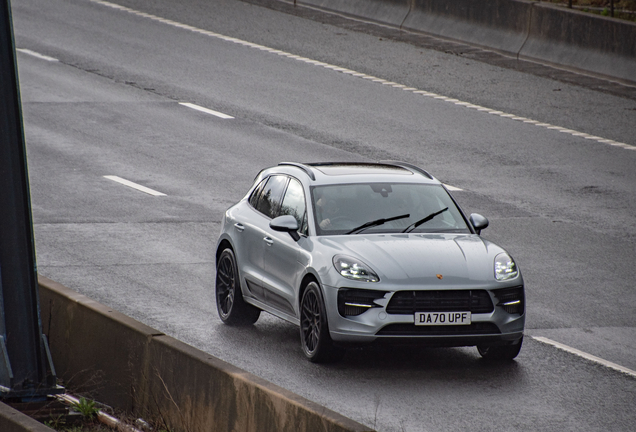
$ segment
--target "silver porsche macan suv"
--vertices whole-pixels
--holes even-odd
[[[433,346],[476,346],[484,359],[511,360],[517,356],[522,344],[525,320],[525,299],[523,279],[514,260],[504,249],[480,237],[480,231],[488,226],[488,219],[476,213],[466,217],[444,185],[424,170],[403,162],[375,163],[283,163],[260,172],[244,198],[225,212],[216,251],[216,304],[221,321],[230,325],[251,325],[265,311],[299,326],[302,349],[310,361],[319,362],[340,360],[347,346],[377,342],[418,343]]]

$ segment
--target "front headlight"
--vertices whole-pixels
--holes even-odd
[[[506,253],[501,253],[496,256],[494,263],[494,272],[496,280],[502,281],[512,279],[518,276],[518,271],[515,263],[513,259]]]
[[[358,259],[352,257],[341,255],[337,255],[333,257],[333,264],[339,274],[346,278],[353,280],[364,282],[378,282],[379,278],[375,272],[367,265]]]

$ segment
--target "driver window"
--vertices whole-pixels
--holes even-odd
[[[287,176],[276,175],[270,177],[263,188],[258,200],[256,207],[257,210],[269,218],[275,218],[283,192],[287,183]]]
[[[290,182],[282,202],[279,215],[290,215],[294,216],[298,223],[299,228],[298,233],[306,235],[307,233],[307,223],[305,198],[302,186],[298,180],[291,178]]]

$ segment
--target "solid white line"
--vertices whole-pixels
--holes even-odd
[[[28,49],[23,49],[19,48],[15,50],[34,57],[51,62],[58,62],[59,60],[55,58],[51,57],[32,51]]]
[[[135,183],[117,176],[109,175],[105,175],[104,178],[114,181],[127,186],[148,194],[155,196],[166,196],[166,194],[159,192],[141,185]]]
[[[546,344],[551,345],[564,351],[577,355],[590,361],[595,362],[604,366],[621,372],[629,375],[636,378],[636,371],[630,369],[609,361],[603,359],[568,346],[544,337],[536,336],[532,336],[532,338],[538,341]]]
[[[88,0],[97,4],[119,10],[141,17],[160,22],[165,24],[222,40],[239,44],[248,47],[266,51],[297,60],[339,72],[349,74],[378,83],[385,85],[390,85],[400,89],[406,86],[379,78],[369,76],[365,74],[358,75],[358,73],[342,67],[321,62],[314,63],[311,59],[238,39],[187,25],[119,5],[103,0]],[[562,129],[560,132],[568,133],[576,137],[581,137],[590,140],[594,140],[603,144],[609,145],[608,143],[602,142],[603,138],[589,135],[580,135],[580,132],[566,130],[547,123],[543,123],[529,119],[524,119],[523,121],[537,126],[555,130]],[[457,106],[462,106],[475,109],[515,121],[522,119],[522,117],[483,107],[476,108],[476,106],[471,104],[466,105],[460,104]],[[456,104],[462,101],[445,96],[414,89],[413,93]],[[621,145],[612,144],[615,146],[629,150],[636,150],[636,146],[623,143],[617,143]],[[213,112],[203,111],[212,114]]]
[[[180,102],[179,104],[195,110],[209,114],[223,119],[232,119],[235,118],[231,116],[220,112],[216,111],[190,103],[182,103]]]

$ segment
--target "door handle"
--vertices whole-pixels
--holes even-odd
[[[235,223],[234,225],[236,229],[240,232],[243,232],[245,228],[243,225],[244,224],[239,223]]]
[[[272,246],[274,242],[273,239],[269,238],[270,237],[266,237],[263,239],[268,246]]]

